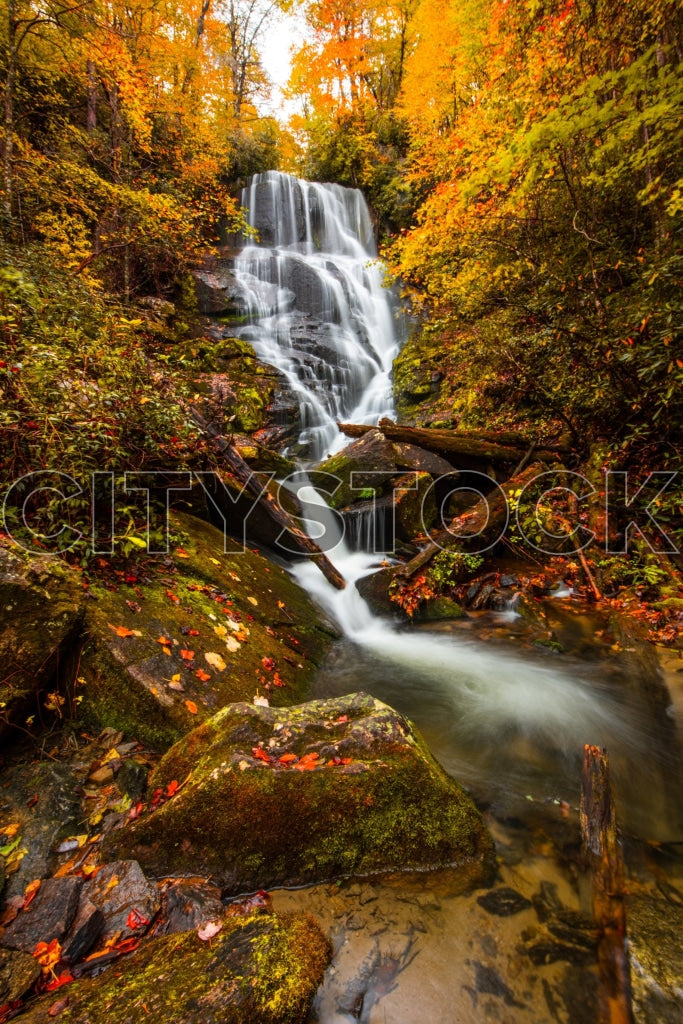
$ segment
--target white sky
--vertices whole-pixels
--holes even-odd
[[[292,51],[301,45],[305,37],[306,27],[303,18],[296,12],[286,14],[277,11],[261,38],[259,47],[264,68],[274,85],[272,102],[259,104],[261,113],[270,114],[284,121],[295,107],[297,103],[285,103],[282,98],[282,89],[287,83],[290,73]]]

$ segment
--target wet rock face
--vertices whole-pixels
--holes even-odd
[[[31,989],[41,974],[41,969],[36,959],[29,955],[16,950],[0,949],[0,1006],[10,1004],[19,999]]]
[[[459,786],[437,765],[408,721],[386,705],[363,693],[281,709],[239,704],[227,707],[168,751],[149,783],[152,788],[190,777],[182,790],[162,807],[104,839],[107,857],[134,856],[151,876],[200,873],[213,879],[227,894],[387,870],[457,864],[473,884],[489,877],[493,866],[493,844],[474,805]]]
[[[658,1024],[683,1020],[683,993],[681,985],[681,936],[683,932],[683,894],[672,886],[665,886],[666,896],[654,895],[635,896],[629,900],[627,914],[628,942],[634,1007],[638,1021],[644,1024]]]
[[[39,942],[50,943],[54,938],[61,942],[75,918],[78,906],[82,880],[74,877],[48,879],[42,883],[31,903],[6,927],[0,941],[3,946],[28,953],[32,953]]]
[[[218,934],[209,942],[200,940],[196,931],[174,934],[153,940],[127,960],[124,979],[119,971],[108,971],[93,980],[76,982],[68,987],[68,1004],[58,1018],[62,1024],[128,1024],[143,1019],[150,1024],[168,1024],[172,1021],[195,1024],[219,1021],[223,1024],[302,1024],[307,1020],[312,1001],[331,955],[330,945],[313,918],[303,914],[285,915],[269,914],[225,919]],[[27,1024],[38,1024],[52,1019],[47,1010],[55,1003],[55,993],[50,993],[22,1017]]]
[[[19,721],[32,710],[31,699],[34,692],[56,680],[61,661],[77,637],[83,615],[83,598],[77,575],[55,557],[29,555],[10,542],[1,542],[0,547],[0,663],[3,667],[0,697],[4,717]],[[0,721],[0,733],[4,727]]]

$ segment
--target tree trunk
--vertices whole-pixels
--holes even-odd
[[[529,448],[530,440],[527,436],[510,432],[463,432],[444,429],[420,428],[398,425],[387,419],[382,419],[377,427],[355,424],[339,424],[339,429],[349,437],[359,437],[373,429],[379,429],[389,440],[409,443],[444,456],[459,468],[468,468],[471,461],[517,464],[524,453]],[[536,457],[545,461],[558,462],[558,452],[569,450],[561,445],[540,447],[535,450]]]
[[[586,745],[584,749],[580,819],[583,848],[589,860],[592,876],[592,895],[594,920],[598,930],[599,1024],[633,1024],[629,959],[626,950],[626,919],[624,901],[625,894],[621,853],[617,835],[616,818],[609,779],[609,765],[606,751],[594,746]]]
[[[95,131],[97,126],[97,85],[94,64],[89,58],[86,65],[87,77],[87,99],[86,128],[88,135],[92,135]]]
[[[8,0],[8,36],[7,47],[8,55],[7,76],[5,84],[4,111],[4,125],[3,182],[4,193],[3,200],[3,217],[7,234],[11,231],[13,211],[13,168],[14,116],[14,94],[16,75],[16,63],[17,59],[16,40],[15,0]]]

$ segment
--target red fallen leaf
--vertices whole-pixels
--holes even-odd
[[[252,750],[252,755],[256,758],[266,763],[271,764],[273,759],[260,747],[253,747]]]
[[[189,629],[188,631],[188,635],[193,636],[199,636],[199,630],[195,629]]]
[[[341,715],[336,719],[336,723],[340,724],[344,723],[348,723],[349,719],[348,715]]]
[[[166,796],[170,798],[176,793],[179,788],[179,784],[177,780],[172,780],[166,788]]]
[[[5,1024],[11,1017],[15,1016],[17,1011],[23,1006],[23,1002],[20,1000],[16,1000],[13,1002],[0,1005],[0,1024]]]
[[[294,767],[297,770],[303,771],[308,770],[312,770],[318,765],[319,759],[319,754],[316,752],[310,752],[303,755]]]
[[[276,635],[274,630],[270,626],[266,626],[265,629],[266,633],[271,636],[275,636]]]
[[[49,1017],[56,1017],[69,1005],[69,997],[65,996],[54,1003],[50,1006],[47,1012]]]
[[[45,986],[45,991],[53,991],[75,980],[69,970],[67,970],[62,972]]]
[[[157,788],[153,793],[151,801],[151,807],[156,808],[162,802],[164,795],[164,788]]]
[[[285,683],[282,679],[278,672],[274,672],[272,679],[272,683],[277,687],[284,687]]]
[[[343,758],[336,756],[326,763],[329,766],[339,766],[351,763],[352,759],[350,758]]]
[[[134,820],[140,816],[143,812],[145,808],[145,804],[142,802],[137,802],[134,806],[130,808],[128,815],[128,820]]]
[[[134,908],[129,914],[126,921],[127,927],[133,930],[149,926],[150,921],[136,908]]]
[[[292,753],[285,753],[278,759],[279,763],[284,764],[295,762],[298,760],[297,756]]]
[[[211,678],[210,674],[205,672],[203,669],[199,668],[195,674],[198,679],[203,682],[207,681]]]
[[[272,671],[275,667],[276,664],[274,658],[265,656],[261,659],[261,663],[264,668],[268,671]]]
[[[193,714],[197,714],[198,710],[196,703],[190,700],[186,700],[184,703],[189,713]]]
[[[133,937],[129,937],[115,944],[114,949],[121,953],[127,953],[137,949],[140,944],[140,939]]]
[[[37,794],[32,795],[26,803],[27,808],[33,808],[38,802],[39,798]]]
[[[125,582],[130,584],[139,582],[138,581],[138,577],[134,575],[127,575],[123,578]]]
[[[195,654],[194,650],[181,649],[180,654],[183,659],[187,661],[191,661],[194,660]]]
[[[170,598],[173,602],[177,604],[181,602],[177,595],[174,594],[171,590],[167,590],[166,592],[166,596]]]

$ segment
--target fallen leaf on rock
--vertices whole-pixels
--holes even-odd
[[[228,650],[233,653],[240,650],[240,642],[234,637],[230,636],[226,638],[225,643]]]
[[[140,638],[143,633],[139,630],[133,630],[121,625],[117,626],[108,623],[109,628],[118,636],[124,638],[135,636]]]
[[[252,747],[252,756],[259,760],[269,764],[273,762],[271,758],[261,747]]]
[[[171,678],[169,682],[169,688],[180,691],[184,690],[184,687],[181,681],[181,678],[179,674],[174,674]]]
[[[177,557],[186,559],[190,557],[187,553],[182,547],[178,547],[175,552],[175,554]]]
[[[247,596],[247,600],[254,606],[258,606],[258,601],[255,597],[251,596]]]
[[[216,635],[222,638],[227,635],[227,629],[222,625],[218,625],[213,627]]]
[[[35,879],[26,886],[23,897],[22,909],[26,909],[32,901],[41,885],[41,879]]]
[[[203,941],[208,941],[221,931],[222,925],[221,921],[209,921],[198,928],[198,938]]]
[[[166,796],[171,797],[179,790],[179,784],[177,780],[173,780],[166,786]]]
[[[294,767],[298,770],[303,771],[308,770],[312,770],[318,766],[319,758],[319,754],[316,752],[310,752],[303,755]]]
[[[73,981],[74,979],[70,971],[68,970],[63,971],[45,986],[46,991],[53,991]]]
[[[44,942],[38,942],[32,954],[41,966],[44,974],[52,973],[54,976],[54,967],[61,960],[62,948],[58,940],[55,938],[48,943]]]
[[[10,839],[15,837],[19,831],[21,827],[21,823],[12,823],[7,825],[0,827],[0,834],[6,839]]]
[[[292,753],[285,753],[278,759],[280,764],[286,764],[298,761],[298,759],[296,755]]]
[[[137,908],[133,908],[128,915],[126,922],[128,928],[135,930],[149,925],[149,919],[142,914]]]
[[[204,654],[206,662],[218,671],[223,671],[226,667],[226,663],[219,653],[212,652],[207,652]]]
[[[192,714],[197,714],[198,710],[196,703],[190,700],[186,700],[185,705],[188,711]]]
[[[180,603],[180,599],[170,590],[166,590],[166,596],[170,598],[173,602],[177,604]]]
[[[195,672],[195,676],[200,679],[200,681],[204,682],[208,681],[211,677],[211,675],[200,668]]]
[[[191,661],[194,660],[195,654],[194,650],[181,649],[180,654],[183,659],[187,661]]]

